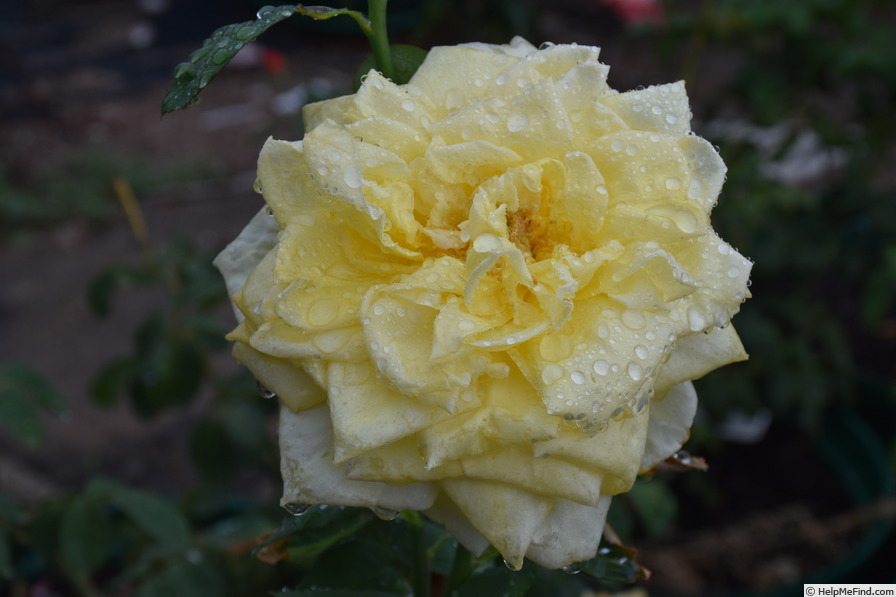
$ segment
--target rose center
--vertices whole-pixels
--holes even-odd
[[[507,214],[508,237],[524,254],[536,261],[548,256],[552,253],[554,244],[548,233],[547,220],[539,214],[526,209],[521,209]]]

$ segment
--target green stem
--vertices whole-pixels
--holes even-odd
[[[414,597],[430,597],[430,582],[429,559],[422,518],[417,511],[407,511],[405,517],[411,530],[412,556],[413,560],[412,579],[413,593]]]
[[[385,77],[394,80],[395,76],[387,30],[387,0],[369,0],[368,10],[371,30],[367,36],[370,42],[377,68]]]
[[[444,596],[450,597],[455,590],[468,579],[471,574],[473,567],[473,557],[472,553],[461,545],[459,543],[455,552],[455,556],[449,576],[445,585]]]

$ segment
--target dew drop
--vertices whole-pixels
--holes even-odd
[[[694,306],[689,308],[687,312],[687,317],[690,329],[695,332],[704,330],[707,326],[706,320],[702,312],[699,308]]]
[[[406,99],[402,101],[401,105],[404,110],[408,112],[412,112],[415,110],[416,106],[414,102],[410,99]]]
[[[304,514],[310,510],[314,506],[312,504],[294,503],[288,503],[283,506],[286,511],[293,516],[300,516]]]
[[[174,70],[174,77],[177,78],[191,79],[195,77],[196,69],[194,65],[188,62],[184,62],[177,65]]]
[[[468,332],[474,330],[476,326],[474,322],[470,320],[463,320],[458,324],[458,328],[462,331]]]
[[[522,569],[522,560],[518,563],[514,563],[504,558],[504,563],[506,567],[512,571],[517,572]]]
[[[577,385],[582,385],[586,381],[586,377],[584,373],[580,371],[573,371],[570,375],[571,381]]]
[[[256,178],[253,183],[253,190],[258,194],[262,194],[263,192],[262,185],[260,179]]]
[[[307,318],[310,325],[315,326],[324,326],[334,321],[339,316],[339,309],[338,304],[332,301],[323,299],[315,302],[309,307],[307,314]]]
[[[561,568],[566,574],[575,575],[581,572],[583,567],[582,563],[575,562],[565,566]]]
[[[736,278],[739,276],[740,272],[740,268],[733,266],[727,270],[727,274],[729,278]]]
[[[376,516],[382,520],[389,521],[393,520],[399,515],[399,511],[381,507],[377,506],[374,506],[369,508]]]
[[[244,26],[239,29],[235,34],[236,38],[241,41],[245,41],[253,37],[255,31],[253,27],[248,26]]]
[[[564,369],[559,365],[555,363],[550,363],[542,370],[542,379],[545,384],[549,385],[553,384],[563,377],[564,373]]]
[[[264,399],[272,399],[277,397],[276,393],[268,389],[258,381],[256,381],[258,392],[260,397]]]
[[[568,336],[558,333],[556,334],[549,334],[543,337],[539,344],[539,352],[544,359],[555,362],[562,360],[568,357],[572,354],[574,348],[574,344]]]
[[[638,358],[643,360],[647,359],[649,355],[649,351],[646,347],[642,345],[635,346],[635,353]]]
[[[516,113],[510,115],[507,120],[507,124],[506,125],[509,131],[514,132],[520,132],[528,126],[529,122],[528,117],[523,114]]]
[[[627,369],[629,377],[634,381],[639,381],[643,376],[643,369],[639,364],[631,361],[628,365]]]
[[[677,190],[681,188],[681,180],[675,177],[666,178],[665,185],[668,190]]]
[[[609,337],[610,332],[608,326],[602,323],[598,326],[597,333],[600,338],[605,339]]]
[[[636,155],[639,151],[637,146],[633,144],[631,144],[627,146],[625,151],[627,155],[632,156]]]
[[[380,316],[384,314],[385,312],[385,307],[381,304],[376,304],[373,309],[374,316],[375,315]]]
[[[486,233],[480,235],[474,240],[473,245],[474,250],[481,253],[486,253],[500,250],[502,245],[500,239],[495,235]]]
[[[631,329],[635,330],[642,329],[646,324],[646,317],[640,310],[628,309],[621,314],[622,322]]]
[[[609,363],[606,360],[600,359],[595,361],[593,365],[593,369],[595,373],[601,376],[605,376],[609,373],[610,369]]]
[[[611,147],[612,151],[617,152],[621,152],[624,148],[624,143],[620,140],[615,140],[611,143]]]
[[[217,65],[222,65],[226,63],[231,57],[231,53],[224,50],[219,50],[212,55],[212,61]]]
[[[675,115],[670,113],[665,116],[665,118],[666,122],[671,125],[677,123],[678,119],[679,118]]]
[[[345,173],[343,178],[346,185],[351,188],[356,189],[361,187],[362,183],[362,176],[360,170],[356,168],[349,168]]]

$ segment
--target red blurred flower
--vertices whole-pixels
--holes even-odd
[[[627,23],[647,23],[657,25],[664,23],[665,17],[662,5],[656,0],[602,0],[604,5],[611,9],[621,20]]]

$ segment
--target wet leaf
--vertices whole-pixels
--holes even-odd
[[[220,572],[207,563],[195,563],[180,561],[172,564],[159,573],[152,576],[146,583],[142,585],[137,593],[137,597],[194,597],[198,595],[219,595],[225,592],[224,581]]]
[[[134,363],[132,358],[123,358],[114,361],[105,366],[93,381],[91,388],[91,392],[96,403],[102,406],[111,406],[116,402],[120,389],[127,379],[132,375]]]
[[[12,561],[12,554],[9,539],[5,532],[0,532],[0,578],[4,578],[11,579],[14,573]]]
[[[596,557],[583,563],[581,567],[581,573],[600,580],[630,584],[640,579],[648,579],[651,573],[636,562],[636,550],[625,546],[619,545],[606,544],[601,546]]]
[[[174,70],[174,80],[162,102],[161,111],[163,116],[168,113],[180,109],[185,109],[196,102],[201,91],[245,45],[254,40],[262,33],[275,24],[292,16],[301,5],[281,5],[279,6],[266,6],[258,11],[256,20],[224,26],[214,31],[201,47],[192,53],[187,61],[177,65]]]
[[[175,551],[184,551],[190,546],[190,533],[188,524],[182,513],[172,504],[153,494],[129,488],[115,484],[110,484],[111,493],[109,497],[110,501],[120,508],[135,524],[160,544]]]
[[[0,372],[0,425],[6,428],[20,441],[32,449],[39,447],[43,439],[43,429],[40,418],[41,410],[54,414],[64,413],[66,409],[65,403],[50,383],[39,373],[30,367],[20,363],[8,363]]]
[[[83,496],[74,500],[66,509],[63,515],[59,529],[59,556],[66,569],[77,577],[86,578],[104,562],[109,554],[109,521],[102,509],[102,504],[90,496]]]

